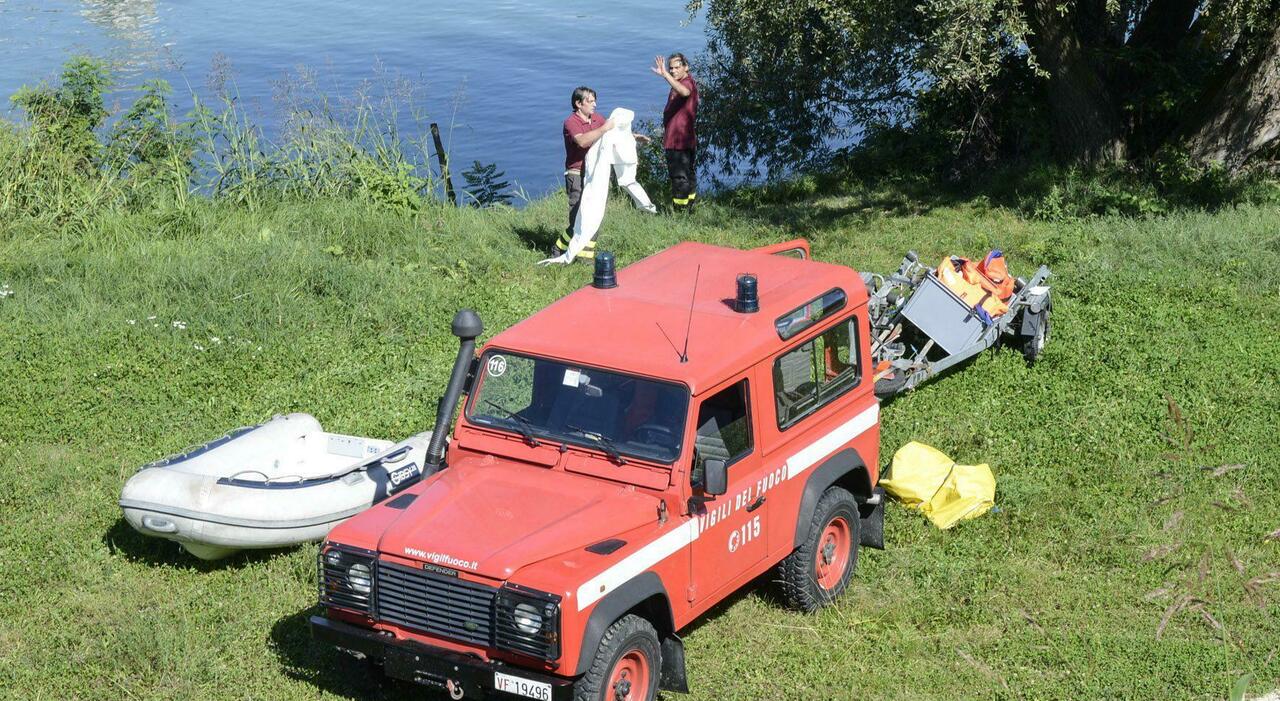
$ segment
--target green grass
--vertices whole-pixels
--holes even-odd
[[[1240,676],[1252,672],[1254,694],[1280,686],[1280,582],[1248,584],[1280,569],[1280,543],[1264,539],[1280,526],[1280,210],[1260,205],[1147,219],[1027,220],[977,199],[945,201],[860,191],[703,207],[692,219],[652,218],[615,206],[601,241],[626,264],[683,239],[746,247],[805,235],[820,259],[886,272],[912,247],[928,260],[1004,247],[1016,275],[1048,262],[1056,273],[1053,337],[1040,364],[1028,369],[1014,352],[995,352],[886,406],[882,414],[882,461],[908,440],[923,440],[962,462],[989,462],[998,478],[997,511],[943,533],[893,503],[888,510],[885,551],[865,551],[854,584],[840,604],[811,617],[784,610],[767,582],[735,597],[685,631],[693,699],[745,698],[1046,699],[1223,699]],[[168,542],[141,538],[124,524],[115,502],[125,478],[144,462],[276,413],[307,410],[333,431],[398,438],[428,427],[457,345],[446,329],[457,307],[477,308],[490,336],[588,281],[589,267],[535,269],[562,224],[562,197],[513,211],[435,209],[408,215],[346,200],[267,205],[255,211],[196,199],[186,207],[82,216],[72,228],[19,217],[0,222],[0,282],[14,290],[0,308],[0,698],[415,698],[422,690],[380,678],[312,643],[305,624],[315,602],[315,546],[239,556],[210,566]],[[1243,465],[1216,477],[1209,467]]]

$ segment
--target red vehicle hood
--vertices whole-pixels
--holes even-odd
[[[536,466],[485,458],[462,459],[441,473],[385,532],[378,547],[381,552],[504,580],[524,566],[572,550],[579,549],[657,519],[658,498],[641,493],[634,488]]]

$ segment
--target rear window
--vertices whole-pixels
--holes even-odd
[[[859,384],[861,377],[861,362],[857,355],[858,344],[856,316],[777,357],[773,367],[773,376],[778,425],[780,429],[788,428],[801,419]]]

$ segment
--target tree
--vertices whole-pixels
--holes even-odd
[[[980,138],[1008,140],[1043,123],[1055,158],[1066,164],[1098,164],[1149,158],[1165,150],[1183,149],[1199,162],[1236,169],[1280,144],[1280,0],[796,0],[781,4],[768,0],[691,0],[690,12],[706,11],[709,45],[699,67],[709,145],[729,161],[776,167],[789,165],[856,137],[859,129],[907,126],[929,121],[924,105],[948,105],[955,124],[968,124],[951,135],[958,147]],[[1029,106],[1026,121],[1005,120],[1005,133],[980,129],[1008,114],[1011,99]]]

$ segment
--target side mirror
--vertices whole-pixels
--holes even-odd
[[[724,495],[727,491],[727,461],[720,459],[706,459],[704,463],[703,490],[708,495]]]

